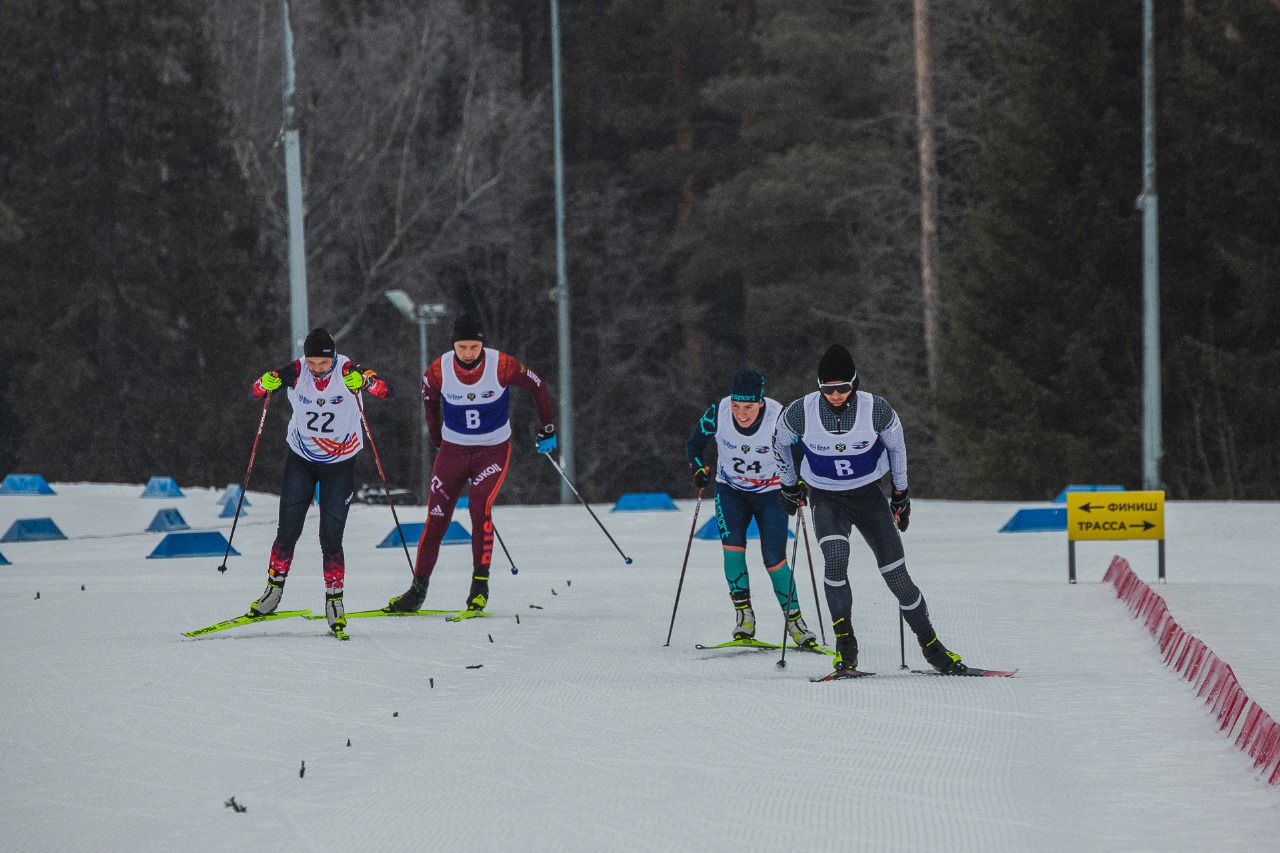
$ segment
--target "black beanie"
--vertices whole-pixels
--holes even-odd
[[[764,398],[765,377],[760,372],[750,368],[738,371],[733,378],[731,386],[731,400],[735,402],[762,402]]]
[[[844,346],[837,344],[832,344],[821,358],[818,368],[817,375],[819,382],[832,382],[849,381],[853,383],[855,391],[857,387],[857,371],[852,355]]]
[[[304,342],[304,357],[317,357],[334,358],[336,351],[334,339],[328,331],[321,327],[317,327],[308,334]]]
[[[478,341],[484,343],[484,334],[479,320],[469,315],[465,315],[456,319],[453,327],[452,342],[465,341]]]

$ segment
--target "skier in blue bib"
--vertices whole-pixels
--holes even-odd
[[[801,614],[790,567],[785,555],[788,527],[786,514],[778,503],[779,477],[772,450],[772,436],[782,405],[764,395],[764,375],[753,369],[742,369],[733,378],[730,394],[708,408],[686,443],[686,453],[696,487],[701,490],[711,483],[712,473],[702,457],[707,439],[714,438],[717,452],[716,485],[716,517],[723,550],[724,570],[736,616],[734,639],[752,639],[755,633],[755,617],[752,609],[746,555],[746,535],[753,516],[759,529],[761,551],[774,591],[787,623],[786,630],[798,647],[816,648],[815,635],[807,628]]]
[[[818,368],[818,390],[788,405],[779,417],[772,444],[781,482],[779,498],[788,515],[794,515],[801,504],[812,504],[813,527],[825,561],[825,591],[836,639],[835,669],[857,669],[858,645],[851,626],[852,595],[847,578],[851,529],[856,527],[874,554],[883,579],[898,600],[903,618],[915,634],[926,660],[942,674],[963,674],[967,669],[959,656],[943,647],[930,621],[926,602],[907,572],[901,534],[907,530],[910,516],[905,439],[898,415],[884,399],[861,390],[853,357],[845,347],[835,343],[824,353]],[[891,475],[893,491],[888,502],[879,484],[885,472]],[[797,471],[793,448],[803,451]]]

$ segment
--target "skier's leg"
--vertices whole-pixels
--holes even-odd
[[[436,452],[427,502],[427,518],[418,546],[414,569],[414,578],[424,583],[429,580],[438,557],[441,541],[451,522],[454,509],[468,477],[468,447],[446,443]]]
[[[282,481],[277,533],[271,549],[268,568],[268,585],[262,596],[250,605],[249,615],[263,615],[273,613],[279,605],[292,561],[297,540],[301,535],[307,511],[313,499],[317,479],[313,467],[290,449],[286,457]]]
[[[354,491],[354,459],[324,465],[319,473],[320,536],[326,596],[326,615],[331,628],[342,629],[346,624],[343,601],[345,562],[342,544],[344,529]]]
[[[508,470],[511,449],[509,441],[498,445],[472,448],[469,509],[472,525],[472,544],[473,570],[472,583],[467,600],[469,609],[483,610],[489,601],[489,578],[494,540],[494,527],[492,519],[492,508]]]
[[[824,558],[824,591],[831,617],[837,652],[833,662],[837,669],[857,667],[858,648],[851,622],[852,594],[848,583],[849,537],[852,527],[852,520],[843,500],[844,494],[813,489],[810,493],[814,534]]]
[[[717,526],[722,545],[723,567],[732,603],[735,609],[736,623],[733,633],[734,639],[751,639],[755,632],[755,620],[751,605],[749,575],[746,562],[746,533],[750,517],[750,507],[746,495],[728,484],[716,483],[716,512]]]
[[[786,556],[788,529],[788,517],[778,501],[776,491],[751,494],[751,509],[759,530],[761,554],[777,600],[785,615],[799,610],[798,600],[792,575],[794,567],[790,566]]]

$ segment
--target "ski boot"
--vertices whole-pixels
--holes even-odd
[[[326,594],[325,614],[332,634],[341,639],[347,639],[344,630],[347,623],[343,600],[343,593],[339,592]]]
[[[489,579],[487,575],[474,574],[467,602],[467,609],[473,611],[483,611],[487,604],[487,600],[489,592],[488,583]]]
[[[833,659],[834,668],[838,671],[843,670],[857,670],[859,652],[857,640],[845,619],[841,618],[834,621],[833,625],[836,653]]]
[[[736,592],[731,595],[736,612],[736,624],[732,635],[734,640],[745,640],[754,638],[755,630],[755,619],[751,605],[749,592]]]
[[[798,648],[807,649],[817,649],[816,635],[806,626],[799,609],[786,614],[786,630]]]
[[[391,613],[411,613],[420,609],[426,597],[428,586],[428,580],[420,579],[415,576],[409,589],[401,595],[391,598],[384,611]]]
[[[921,641],[922,652],[927,662],[942,674],[963,674],[967,671],[967,667],[962,661],[959,655],[946,649],[936,636],[927,642]]]
[[[247,614],[251,617],[265,616],[274,613],[278,606],[282,597],[285,580],[284,576],[277,576],[269,573],[268,585],[261,597],[252,603]]]

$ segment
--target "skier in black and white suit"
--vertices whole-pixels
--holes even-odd
[[[788,405],[779,417],[773,439],[774,453],[782,485],[779,499],[790,516],[804,503],[812,504],[813,526],[825,561],[825,592],[836,638],[835,669],[857,669],[858,646],[851,624],[852,595],[847,578],[850,530],[856,527],[874,554],[884,580],[899,601],[902,615],[917,637],[926,660],[941,673],[963,674],[966,665],[939,641],[930,620],[926,602],[907,572],[900,531],[907,530],[910,514],[905,440],[897,414],[883,398],[859,390],[855,362],[847,349],[836,343],[825,352],[818,367],[818,390]],[[893,496],[887,501],[879,483],[886,472],[892,474]]]

